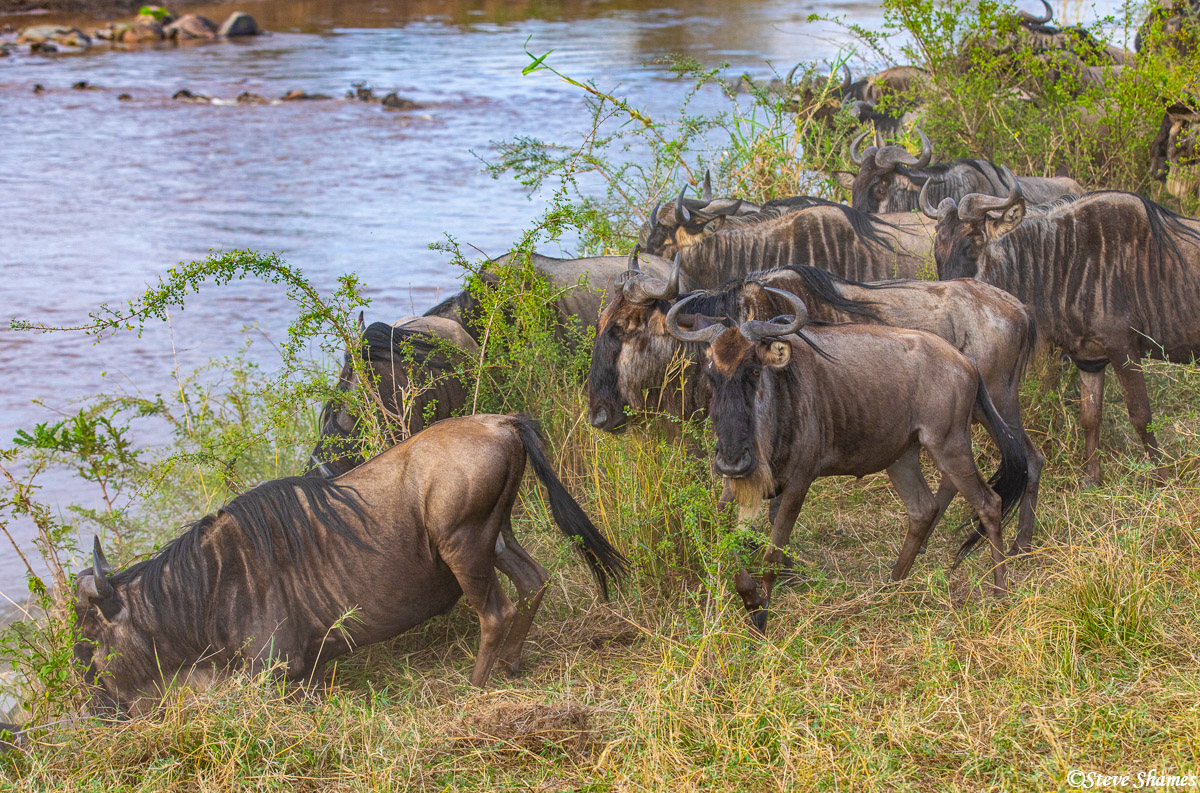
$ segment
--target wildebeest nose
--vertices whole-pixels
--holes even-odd
[[[608,415],[606,409],[602,407],[592,413],[590,421],[592,426],[598,429],[603,429],[606,424],[608,419]]]
[[[755,466],[754,458],[750,450],[746,449],[733,463],[728,463],[723,455],[718,451],[714,466],[718,473],[724,476],[735,478],[743,477],[752,472]]]

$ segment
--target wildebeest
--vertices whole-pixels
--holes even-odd
[[[882,132],[892,134],[914,123],[919,117],[920,98],[915,95],[916,91],[930,75],[926,70],[915,66],[896,66],[853,82],[842,98],[843,109],[863,123],[869,123]],[[885,111],[877,108],[882,99],[900,97],[901,104]]]
[[[1092,33],[1081,26],[1074,26],[1061,28],[1050,25],[1052,10],[1047,0],[1042,0],[1045,15],[1038,17],[1026,11],[1019,11],[1011,21],[987,32],[982,36],[968,36],[963,43],[964,53],[974,47],[981,47],[993,55],[1025,50],[1037,53],[1064,52],[1073,54],[1090,63],[1105,62],[1122,66],[1129,55],[1125,49],[1098,41]]]
[[[692,213],[698,212],[703,216],[711,217],[722,216],[738,216],[751,214],[760,210],[762,206],[741,199],[727,198],[713,198],[710,172],[706,170],[702,186],[702,199],[687,197],[687,184],[683,187],[675,201],[665,207],[660,200],[647,216],[646,220],[639,230],[637,243],[641,249],[649,251],[650,239],[659,226],[672,224],[679,212],[677,206],[682,206]]]
[[[916,277],[931,253],[932,228],[911,214],[896,223],[827,200],[808,196],[798,196],[769,202],[756,213],[734,217],[691,210],[677,199],[671,222],[658,222],[650,235],[645,249],[665,260],[681,253],[684,278],[700,288],[713,288],[727,280],[755,270],[794,265],[814,265],[854,280],[878,280]]]
[[[1024,447],[1001,420],[975,367],[946,341],[926,332],[869,325],[831,325],[805,328],[806,310],[801,299],[775,291],[791,304],[790,321],[782,323],[748,319],[733,329],[720,324],[684,330],[676,320],[693,298],[678,301],[666,315],[666,328],[681,341],[707,345],[704,372],[711,391],[709,413],[717,439],[714,471],[725,477],[731,494],[742,508],[756,509],[765,496],[781,499],[772,526],[761,590],[745,575],[738,575],[738,590],[759,632],[763,632],[777,570],[810,485],[819,477],[843,475],[862,476],[886,469],[908,512],[910,528],[892,574],[893,581],[905,578],[937,515],[937,505],[921,473],[920,450],[927,449],[936,465],[973,507],[992,550],[994,585],[998,592],[1006,589],[1005,555],[1001,545],[1001,521],[1024,497],[1027,473]],[[1001,452],[1001,465],[988,486],[975,466],[971,443],[972,414],[978,410]],[[978,538],[978,532],[960,549],[960,557]]]
[[[860,152],[857,147],[868,133],[859,134],[850,144],[849,158],[860,167],[857,175],[842,171],[834,172],[834,178],[844,187],[852,191],[852,204],[858,211],[878,213],[904,212],[918,209],[920,191],[928,184],[928,194],[935,202],[947,197],[959,200],[966,194],[1007,195],[1010,187],[1000,169],[989,161],[981,159],[961,159],[948,163],[930,165],[934,148],[926,135],[917,129],[923,148],[920,157],[915,157],[902,147],[885,144],[877,133],[875,144]],[[1032,204],[1046,203],[1069,195],[1082,195],[1083,188],[1070,177],[1016,177]]]
[[[1086,433],[1086,479],[1097,484],[1102,476],[1097,451],[1106,366],[1111,363],[1123,389],[1129,416],[1153,462],[1162,458],[1149,426],[1152,413],[1140,362],[1143,355],[1189,363],[1200,350],[1200,326],[1195,309],[1200,303],[1200,221],[1179,216],[1143,196],[1111,191],[1093,193],[1037,216],[1028,216],[1020,182],[1006,198],[970,194],[958,202],[946,198],[936,208],[922,199],[923,211],[939,220],[935,250],[940,278],[974,277],[1012,293],[1034,311],[1039,334],[1061,347],[1081,371],[1081,421]]]
[[[839,82],[836,72],[825,75],[816,74],[811,71],[797,80],[796,74],[804,63],[797,63],[783,79],[773,79],[765,87],[761,87],[744,74],[738,87],[763,92],[769,98],[774,98],[782,102],[783,106],[789,113],[803,114],[808,122],[831,124],[839,108],[839,100],[851,87],[852,78],[849,70],[844,64],[839,68],[843,79]]]
[[[1166,183],[1166,189],[1171,195],[1181,199],[1194,197],[1200,189],[1200,178],[1197,171],[1198,138],[1200,138],[1200,113],[1183,104],[1174,104],[1166,111],[1159,131],[1151,145],[1151,176]]]
[[[570,341],[595,326],[604,303],[617,287],[617,281],[628,268],[627,256],[606,256],[564,259],[533,254],[531,258],[535,277],[543,279],[557,291],[553,304],[561,337]],[[437,316],[456,321],[463,325],[476,341],[481,341],[490,318],[483,315],[478,298],[467,289],[451,296],[427,311],[424,316]],[[643,268],[668,278],[672,263],[648,255],[643,262]],[[479,276],[481,288],[489,288],[499,282],[498,275],[485,269]],[[499,267],[514,262],[510,254],[494,260],[489,264]]]
[[[513,535],[511,513],[528,459],[549,494],[550,510],[561,532],[579,547],[601,587],[624,574],[627,562],[591,522],[554,474],[535,423],[519,416],[478,415],[441,421],[337,479],[291,477],[265,483],[198,521],[156,555],[112,574],[96,540],[92,568],[79,573],[75,621],[81,638],[74,655],[93,691],[93,708],[127,715],[175,681],[202,685],[237,668],[263,670],[279,663],[283,680],[294,685],[311,680],[327,662],[359,646],[386,640],[448,610],[463,594],[479,615],[481,627],[480,647],[470,679],[477,687],[487,682],[497,658],[512,672],[519,672],[520,650],[545,591],[546,573],[524,550]],[[519,598],[515,608],[495,576],[497,568],[513,581]]]
[[[863,284],[846,281],[817,268],[795,267],[754,273],[693,297],[689,307],[695,314],[741,321],[758,317],[774,317],[791,309],[770,287],[801,298],[812,321],[827,323],[866,322],[929,332],[946,340],[977,367],[1002,419],[1024,446],[1028,465],[1028,480],[1014,549],[1024,551],[1030,548],[1043,456],[1024,430],[1019,397],[1021,378],[1037,337],[1032,314],[1019,300],[1000,289],[969,278],[943,282],[903,281]],[[705,352],[700,346],[681,343],[667,331],[665,316],[678,292],[657,279],[631,273],[625,279],[625,290],[606,307],[598,328],[588,380],[589,420],[597,428],[612,432],[623,430],[626,411],[644,407],[648,395],[650,406],[687,418],[706,409],[708,397],[705,381],[697,375]],[[955,490],[945,480],[936,497],[940,516],[952,500]]]
[[[390,325],[379,321],[366,328],[360,314],[359,325],[362,344],[358,349],[346,350],[338,382],[338,391],[346,395],[363,387],[355,363],[356,355],[366,364],[375,383],[370,386],[380,399],[374,405],[378,420],[395,442],[416,433],[428,424],[452,416],[467,404],[469,391],[455,372],[455,365],[464,355],[479,356],[479,346],[459,323],[440,317],[405,317]],[[327,477],[339,475],[362,463],[363,458],[355,443],[356,431],[360,420],[345,399],[332,398],[323,405],[319,421],[320,437],[309,460],[309,468]],[[369,403],[357,405],[359,410],[367,408]]]
[[[1196,51],[1200,38],[1197,33],[1200,28],[1200,0],[1158,0],[1149,10],[1135,38],[1135,50],[1140,53],[1144,51],[1149,52],[1162,47],[1171,47],[1179,54],[1186,56]]]

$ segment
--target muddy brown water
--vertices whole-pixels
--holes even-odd
[[[582,94],[545,73],[522,77],[525,43],[566,73],[616,90],[657,118],[674,118],[685,88],[655,59],[676,52],[766,78],[772,61],[782,73],[798,60],[828,59],[852,43],[835,25],[806,21],[812,13],[835,14],[871,28],[882,21],[877,3],[832,1],[679,0],[675,2],[391,2],[269,0],[187,8],[220,21],[234,9],[249,12],[273,35],[239,41],[115,50],[103,44],[79,55],[15,56],[0,59],[0,321],[0,447],[18,430],[72,411],[73,402],[100,393],[170,393],[176,364],[185,372],[241,346],[247,325],[261,328],[256,356],[268,368],[279,360],[262,336],[279,341],[292,314],[280,288],[247,282],[205,289],[172,315],[172,330],[155,324],[140,338],[120,335],[97,344],[79,335],[18,333],[6,329],[9,316],[73,326],[100,303],[118,304],[136,296],[169,266],[220,250],[244,248],[278,252],[326,291],[342,272],[357,272],[371,297],[370,320],[387,320],[426,309],[458,285],[459,275],[430,244],[447,232],[494,257],[503,253],[546,205],[510,179],[494,180],[482,172],[479,157],[492,157],[492,142],[527,134],[555,141],[574,141],[590,123]],[[418,101],[424,109],[400,112],[344,101],[287,103],[275,106],[199,106],[171,100],[179,88],[232,100],[244,90],[274,98],[295,89],[341,96],[356,81]],[[25,587],[22,566],[10,548],[0,546],[0,592],[18,598]],[[42,497],[56,505],[93,499],[68,478],[49,476]],[[0,17],[16,27],[66,20],[90,32],[96,23],[67,15]],[[694,103],[701,112],[719,106],[717,94],[703,91]],[[540,249],[550,255],[571,255],[575,239]],[[28,553],[31,526],[14,526]],[[78,80],[97,89],[71,90]]]

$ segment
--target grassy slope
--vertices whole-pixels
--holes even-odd
[[[238,680],[215,692],[169,700],[160,716],[114,727],[91,724],[41,734],[28,752],[3,760],[2,777],[16,789],[226,790],[230,788],[308,790],[563,790],[897,790],[1062,789],[1069,768],[1123,771],[1154,768],[1185,773],[1200,764],[1198,629],[1200,482],[1189,464],[1169,486],[1151,489],[1116,395],[1110,392],[1105,431],[1107,485],[1086,492],[1077,486],[1079,449],[1071,397],[1048,396],[1030,386],[1031,424],[1048,451],[1036,553],[1012,564],[1014,593],[1000,600],[980,593],[987,566],[979,554],[954,573],[946,568],[958,538],[943,529],[902,585],[884,584],[902,536],[904,512],[883,476],[822,481],[810,499],[794,539],[800,571],[772,614],[769,642],[752,642],[721,574],[708,589],[665,576],[630,586],[611,605],[596,601],[585,570],[551,534],[539,505],[524,511],[516,530],[555,574],[527,648],[527,675],[477,691],[465,683],[479,635],[474,615],[465,605],[388,645],[365,648],[332,672],[329,694],[294,703],[263,681]],[[1198,373],[1165,367],[1153,378],[1166,447],[1196,453]],[[663,448],[652,436],[595,439],[590,431],[557,464],[576,471],[574,491],[590,490],[582,460]],[[617,532],[628,548],[637,539]]]

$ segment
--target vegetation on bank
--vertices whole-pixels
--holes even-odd
[[[114,563],[127,564],[172,538],[179,527],[257,482],[300,471],[315,439],[314,411],[335,385],[321,364],[357,342],[357,313],[367,303],[352,275],[324,294],[278,257],[235,251],[177,267],[127,306],[100,309],[79,332],[134,332],[209,286],[249,275],[281,285],[297,307],[278,372],[265,372],[240,355],[179,379],[177,393],[160,400],[99,397],[62,422],[30,428],[0,453],[7,488],[0,497],[0,526],[29,519],[38,527],[37,547],[18,550],[46,558],[51,580],[29,579],[46,616],[12,625],[0,637],[21,719],[34,726],[19,750],[0,755],[0,787],[16,790],[409,790],[710,790],[1069,790],[1068,771],[1195,773],[1200,769],[1200,619],[1200,373],[1195,368],[1148,363],[1159,438],[1177,477],[1155,487],[1117,390],[1110,387],[1102,437],[1106,483],[1082,489],[1077,380],[1047,354],[1034,362],[1023,391],[1028,429],[1046,455],[1034,552],[1011,563],[1009,597],[986,597],[986,555],[951,572],[957,504],[905,583],[887,583],[906,525],[903,507],[884,476],[818,481],[793,538],[797,573],[776,601],[768,641],[751,640],[728,574],[741,555],[740,537],[721,532],[713,519],[719,483],[707,469],[705,429],[664,418],[612,437],[586,426],[587,338],[554,332],[553,292],[518,255],[486,289],[451,237],[441,245],[464,269],[464,284],[479,295],[486,338],[480,357],[455,373],[475,385],[469,411],[530,413],[542,422],[556,467],[572,492],[634,564],[635,576],[609,604],[599,601],[586,571],[552,529],[538,488],[524,489],[514,530],[554,577],[526,650],[526,675],[479,690],[466,684],[479,636],[475,614],[464,605],[387,644],[364,648],[335,666],[308,699],[289,698],[270,678],[239,677],[208,692],[171,694],[152,716],[116,725],[81,716],[82,692],[71,662],[70,574],[86,564],[75,538],[100,533]],[[648,208],[712,166],[718,193],[761,200],[804,192],[837,196],[828,172],[842,167],[854,120],[838,113],[829,122],[762,87],[737,95],[735,76],[678,62],[681,114],[669,124],[585,83],[595,123],[579,143],[516,140],[502,146],[495,168],[554,192],[551,209],[513,248],[528,254],[574,228],[592,251],[627,252]],[[923,125],[943,155],[984,155],[1030,174],[1067,169],[1084,185],[1139,190],[1178,209],[1148,176],[1147,150],[1161,117],[1163,93],[1184,91],[1186,68],[1150,58],[1123,72],[1113,93],[1034,91],[1021,53],[982,61],[978,71],[950,68],[960,43],[1004,15],[1002,6],[899,0],[887,3],[887,23],[912,35],[912,50],[893,54],[877,32],[858,31],[863,53],[925,64],[933,75]],[[52,465],[75,470],[91,505],[56,514],[39,501],[37,478]],[[366,424],[359,440],[368,454],[390,443],[370,393],[352,395]],[[690,93],[713,83],[730,97],[727,112],[709,118],[690,113]],[[164,422],[173,440],[164,450],[139,449],[128,440],[136,422]],[[1082,111],[1109,114],[1108,138],[1070,126]],[[532,56],[528,71],[546,78],[554,58]],[[366,306],[376,319],[390,319],[384,306]]]

